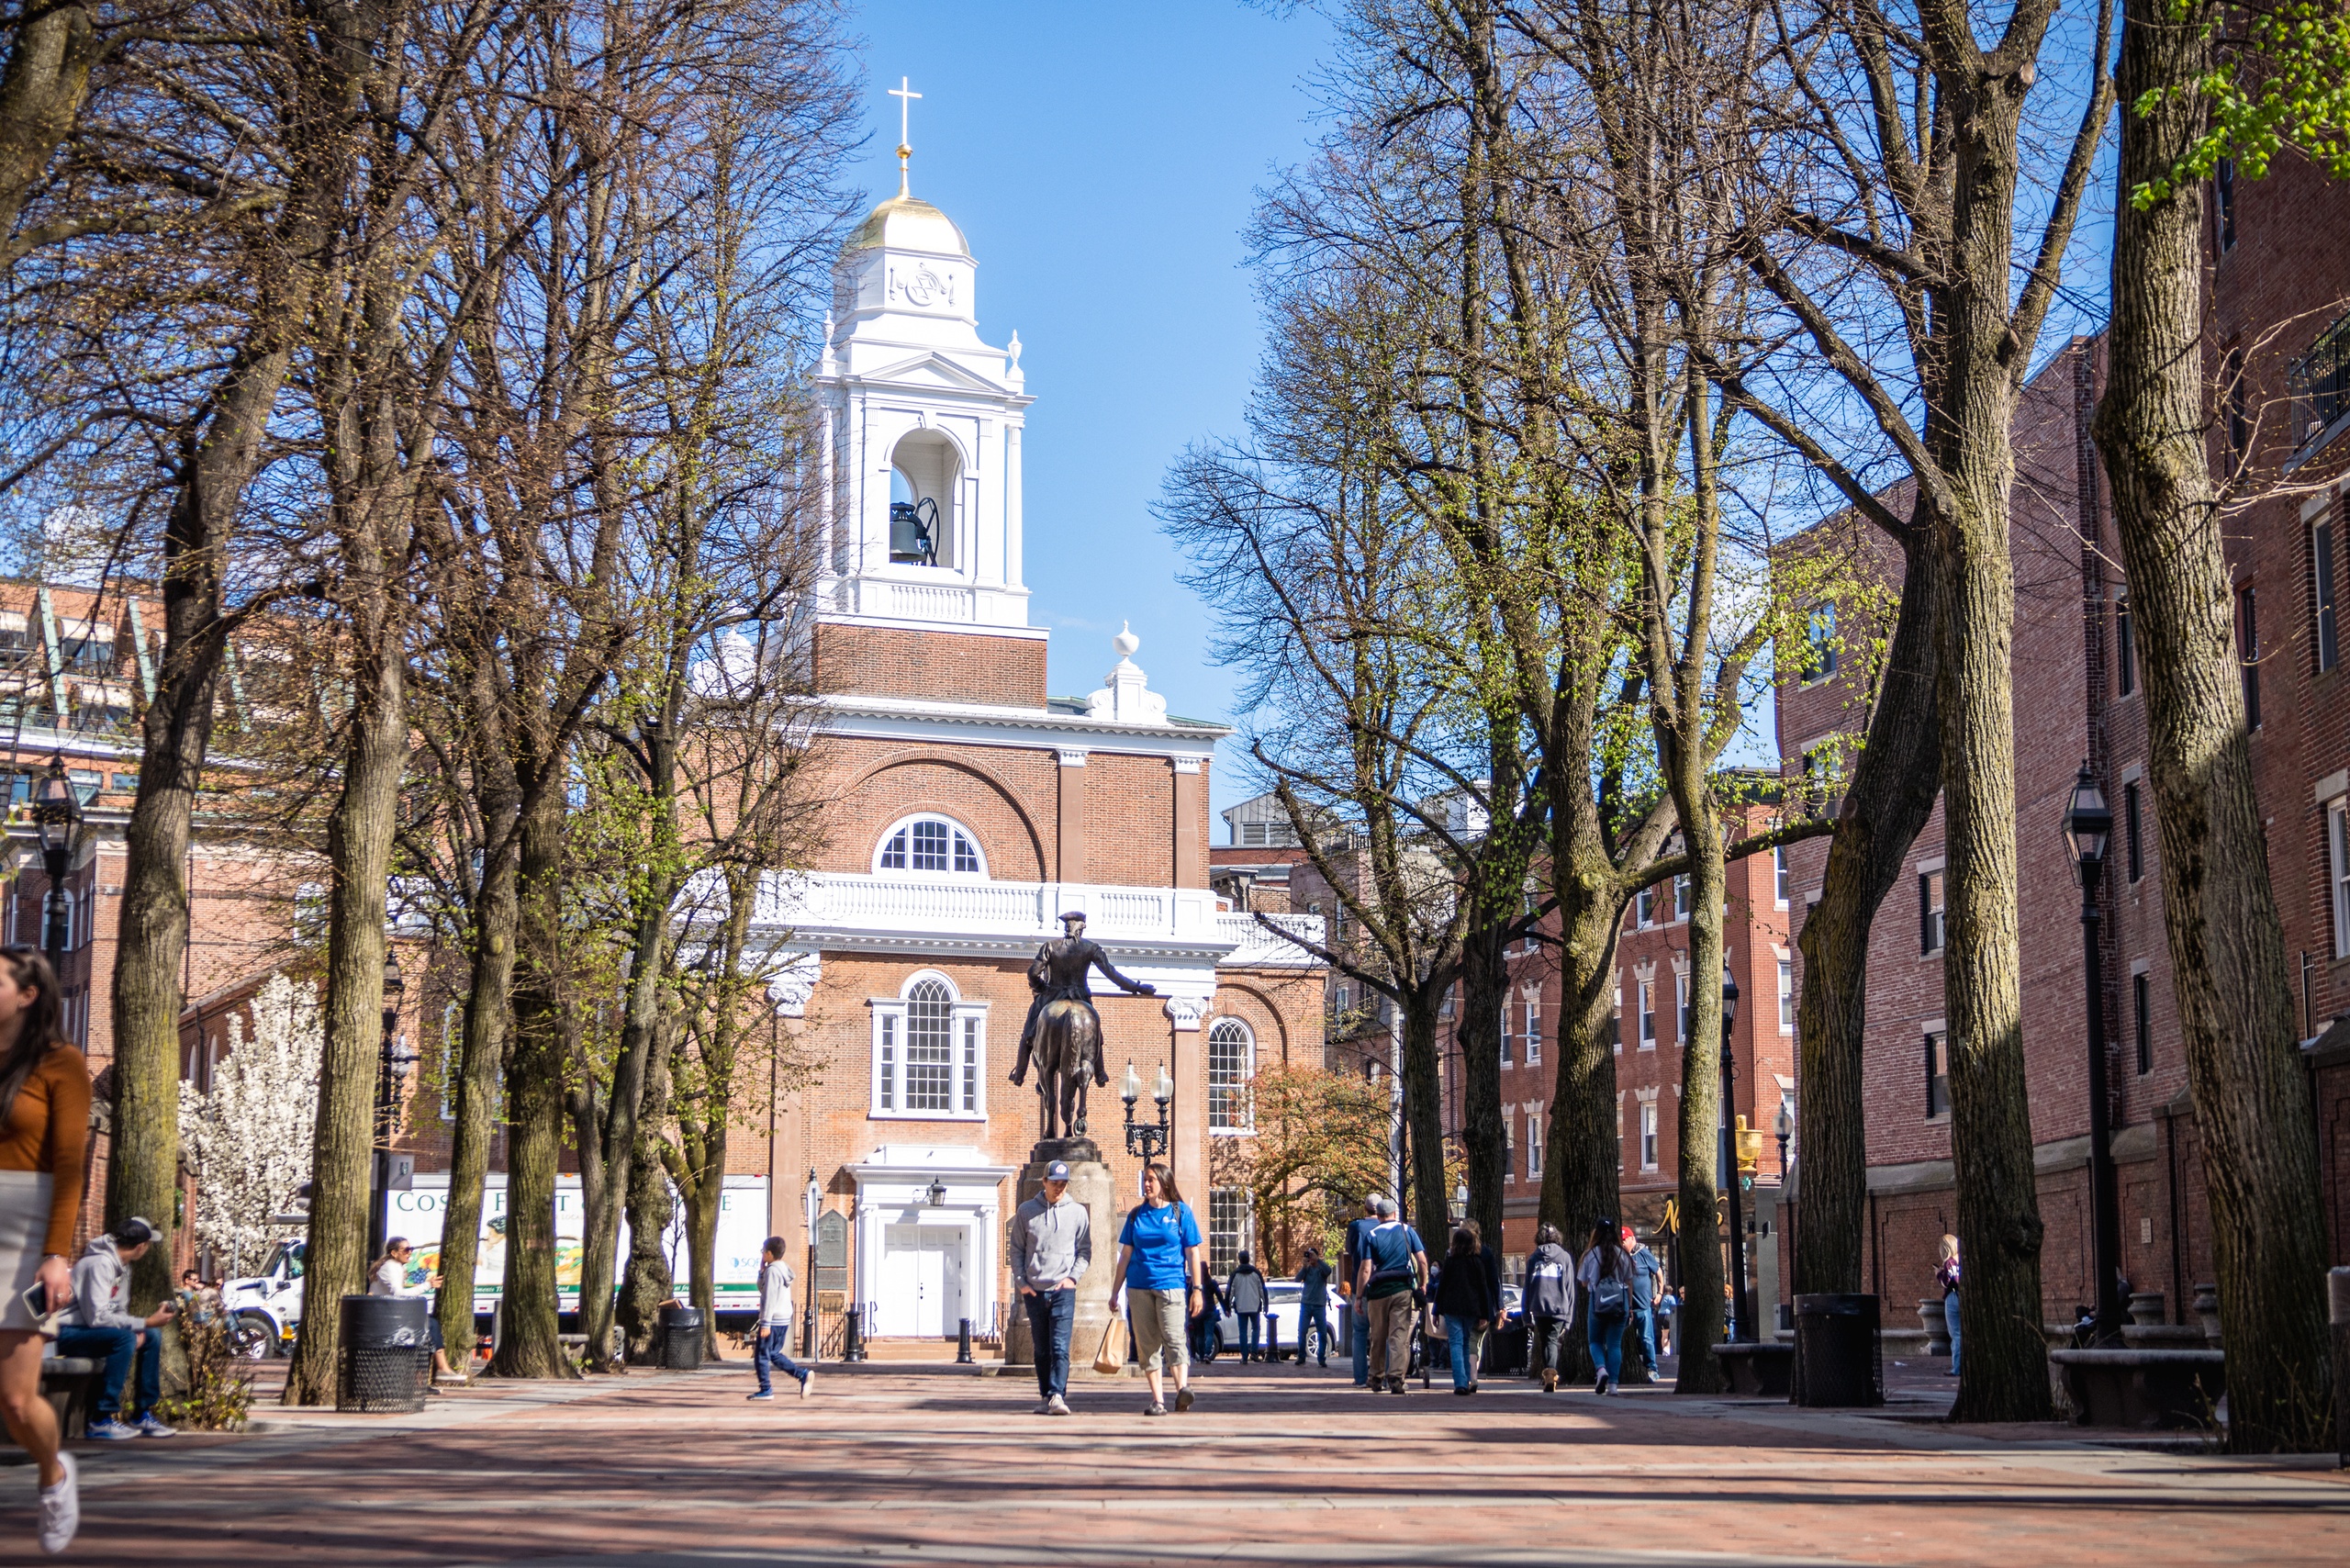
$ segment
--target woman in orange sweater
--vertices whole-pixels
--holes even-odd
[[[39,1388],[43,1343],[29,1291],[47,1312],[63,1309],[72,1300],[70,1252],[81,1200],[89,1127],[90,1080],[84,1058],[61,1035],[59,989],[48,962],[35,947],[0,946],[0,1415],[11,1437],[37,1461],[39,1493],[39,1540],[48,1553],[62,1551],[79,1525],[74,1460],[61,1451],[57,1421]]]

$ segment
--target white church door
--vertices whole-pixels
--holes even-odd
[[[955,1332],[965,1309],[967,1234],[962,1228],[891,1223],[884,1231],[878,1333],[884,1336],[938,1338]]]

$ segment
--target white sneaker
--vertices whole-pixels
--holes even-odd
[[[803,1401],[811,1396],[814,1373],[812,1368],[803,1370],[803,1374],[800,1381],[799,1396]]]
[[[56,1484],[39,1490],[38,1536],[42,1551],[51,1555],[61,1554],[74,1538],[79,1525],[78,1465],[73,1454],[61,1451],[59,1458],[64,1474]]]
[[[1072,1412],[1062,1396],[1056,1394],[1048,1400],[1045,1408],[1046,1414],[1058,1417],[1070,1416]]]

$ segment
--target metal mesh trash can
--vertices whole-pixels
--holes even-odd
[[[431,1368],[428,1316],[430,1303],[426,1298],[350,1294],[341,1297],[337,1410],[368,1413],[399,1413],[420,1411],[425,1403]]]
[[[661,1366],[667,1370],[692,1371],[701,1366],[703,1345],[703,1314],[697,1308],[671,1305],[661,1309],[659,1319],[662,1336]]]
[[[1860,1407],[1884,1405],[1885,1394],[1879,1337],[1880,1319],[1878,1297],[1855,1294],[1818,1294],[1796,1297],[1796,1338],[1791,1402],[1802,1406],[1828,1407]]]

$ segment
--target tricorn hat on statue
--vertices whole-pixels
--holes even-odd
[[[1063,913],[1057,918],[1063,923],[1072,921],[1084,922],[1088,920],[1086,913],[1080,910],[1070,910]]]

